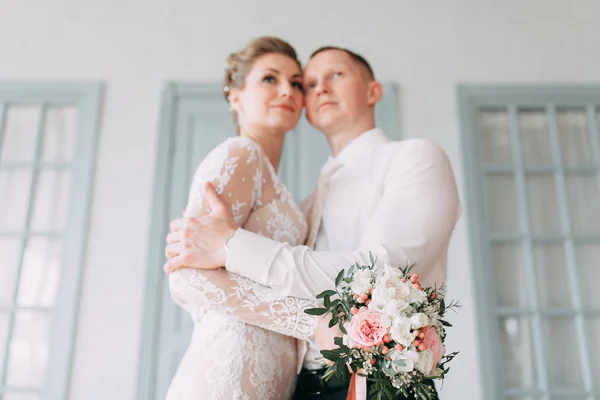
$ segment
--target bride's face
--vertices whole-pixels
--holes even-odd
[[[291,58],[281,54],[273,53],[264,55],[257,59],[247,77],[243,88],[239,90],[233,90],[230,99],[232,107],[238,112],[240,128],[252,130],[258,128],[287,132],[295,127],[301,115],[304,99],[302,83],[302,71],[296,62]]]

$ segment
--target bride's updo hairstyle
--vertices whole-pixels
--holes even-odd
[[[284,55],[289,57],[295,61],[301,70],[301,64],[297,56],[295,49],[287,42],[279,38],[266,36],[254,39],[250,42],[240,51],[230,54],[226,61],[226,68],[223,85],[223,91],[225,99],[229,102],[229,94],[231,89],[243,89],[246,78],[250,72],[256,60],[264,55],[275,53]],[[236,126],[239,131],[237,111],[230,108]]]

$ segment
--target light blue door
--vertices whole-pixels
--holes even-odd
[[[161,268],[164,262],[164,241],[170,220],[180,215],[186,203],[189,186],[196,167],[208,152],[227,137],[235,135],[235,129],[219,84],[168,84],[164,93],[157,162],[148,276],[146,292],[146,303],[142,342],[138,399],[163,399],[173,375],[190,341],[192,326],[190,316],[174,304],[170,297],[167,282]],[[312,192],[321,167],[329,156],[329,148],[323,136],[312,128],[303,118],[297,128],[287,136],[280,171],[280,175],[298,202]],[[398,138],[396,92],[393,86],[386,86],[386,95],[378,107],[377,114],[378,124],[393,138]]]
[[[96,82],[0,82],[0,400],[18,399],[64,399],[68,397],[76,332],[93,184],[98,127],[101,111],[103,85]]]
[[[468,184],[466,209],[471,231],[476,301],[479,326],[481,373],[487,399],[535,399],[542,400],[565,399],[600,399],[600,296],[598,291],[600,246],[600,86],[494,86],[461,85],[458,89],[466,180]]]

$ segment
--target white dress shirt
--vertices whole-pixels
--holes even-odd
[[[314,250],[304,246],[293,247],[241,229],[228,241],[227,270],[241,275],[274,289],[282,295],[314,299],[316,295],[334,286],[334,279],[341,269],[348,269],[353,263],[369,264],[369,252],[376,254],[384,248],[392,265],[400,267],[416,263],[415,271],[419,273],[423,286],[440,285],[445,281],[448,244],[460,212],[457,188],[452,169],[446,154],[439,146],[429,140],[417,139],[395,142],[389,141],[381,130],[373,129],[360,135],[345,147],[333,161],[343,164],[331,177],[320,228]],[[318,348],[311,344],[303,365],[310,369],[319,368],[321,364],[315,357],[321,358]]]

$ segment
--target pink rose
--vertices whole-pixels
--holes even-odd
[[[431,326],[428,326],[424,328],[424,336],[422,342],[426,347],[432,351],[433,355],[433,366],[432,373],[437,366],[437,365],[445,353],[445,349],[438,334],[437,333],[435,328]]]
[[[349,325],[348,334],[350,338],[356,347],[371,347],[381,343],[384,336],[388,333],[387,328],[381,327],[381,314],[373,311],[369,311],[365,308],[362,308],[357,314],[353,315]]]

